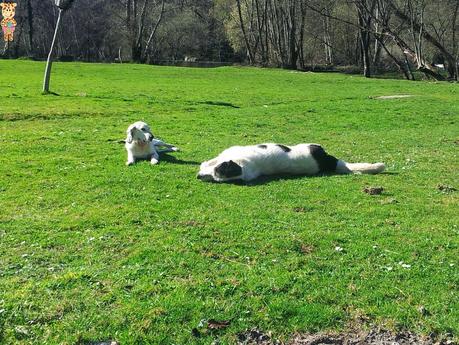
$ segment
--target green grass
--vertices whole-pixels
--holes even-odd
[[[459,243],[458,192],[444,193],[436,188],[440,183],[458,188],[459,88],[456,84],[367,79],[336,74],[295,73],[283,70],[232,67],[205,69],[69,63],[53,65],[52,90],[60,95],[41,95],[43,63],[23,61],[0,61],[0,343],[71,344],[112,339],[125,344],[209,344],[217,338],[223,343],[233,344],[238,333],[256,327],[284,341],[297,331],[344,330],[351,324],[363,328],[375,325],[390,329],[408,329],[420,333],[459,334]],[[228,146],[263,142],[319,142],[333,155],[351,162],[385,161],[388,173],[374,176],[337,176],[268,180],[256,185],[208,184],[195,179],[199,162],[213,157]],[[147,161],[126,168],[124,147],[118,143],[130,123],[142,119],[149,123],[157,135],[183,150],[153,167]],[[199,327],[200,338],[192,334],[202,319],[229,320],[230,326],[219,331]],[[361,192],[365,186],[384,186],[385,192],[378,197]],[[375,100],[375,96],[411,93],[412,99]],[[402,268],[401,260],[412,268]]]

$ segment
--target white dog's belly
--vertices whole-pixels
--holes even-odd
[[[295,174],[316,175],[320,170],[319,165],[312,155],[310,149],[310,144],[300,144],[292,147],[292,151],[288,153],[288,156],[290,165],[288,168],[290,173]]]
[[[264,175],[281,174],[297,174],[314,175],[318,173],[319,171],[318,165],[310,154],[304,152],[298,155],[296,150],[290,151],[292,152],[279,154],[280,155],[271,156],[267,159],[260,162],[258,168],[260,169],[260,173]]]
[[[152,156],[153,152],[150,141],[145,143],[139,143],[131,144],[129,148],[135,157],[141,159],[148,159]]]

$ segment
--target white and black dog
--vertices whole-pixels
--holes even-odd
[[[348,163],[338,159],[326,153],[324,149],[318,144],[301,144],[294,146],[287,146],[279,144],[269,143],[251,146],[234,146],[227,149],[215,158],[202,163],[197,178],[206,181],[223,182],[236,180],[251,181],[263,175],[288,174],[299,175],[314,175],[324,173],[351,174],[353,173],[376,174],[384,171],[385,167],[384,163]]]
[[[159,161],[159,153],[166,152],[173,152],[178,151],[178,148],[155,138],[146,122],[139,121],[130,125],[127,130],[127,136],[125,142],[125,147],[128,155],[126,165],[132,165],[138,160],[150,160],[151,164],[157,164]]]

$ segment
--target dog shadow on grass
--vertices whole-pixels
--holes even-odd
[[[231,184],[243,187],[254,187],[271,183],[279,181],[288,180],[293,180],[311,178],[319,178],[328,176],[326,175],[316,175],[312,176],[306,175],[270,175],[268,176],[261,176],[256,179],[252,181],[247,182],[242,180],[236,180],[223,182],[227,184]]]
[[[351,175],[341,174],[336,174],[331,173],[331,174],[306,175],[277,175],[261,176],[255,180],[247,182],[241,180],[237,180],[222,182],[226,184],[231,184],[239,186],[252,187],[268,184],[274,182],[286,180],[309,179],[336,177],[341,178],[347,178]],[[378,175],[398,175],[398,172],[383,172]]]
[[[169,162],[167,163],[182,165],[191,165],[198,166],[202,163],[199,162],[193,161],[186,161],[184,160],[178,159],[175,157],[166,153],[160,153],[160,161]]]

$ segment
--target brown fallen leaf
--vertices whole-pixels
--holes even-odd
[[[305,254],[309,254],[313,252],[314,251],[314,247],[311,245],[301,244],[301,248],[300,249],[301,253]]]
[[[293,208],[293,211],[299,213],[303,213],[309,211],[309,209],[305,207],[297,207]]]
[[[230,321],[226,320],[222,321],[211,319],[209,321],[208,319],[207,325],[208,329],[215,330],[223,329],[229,326],[230,325]]]

